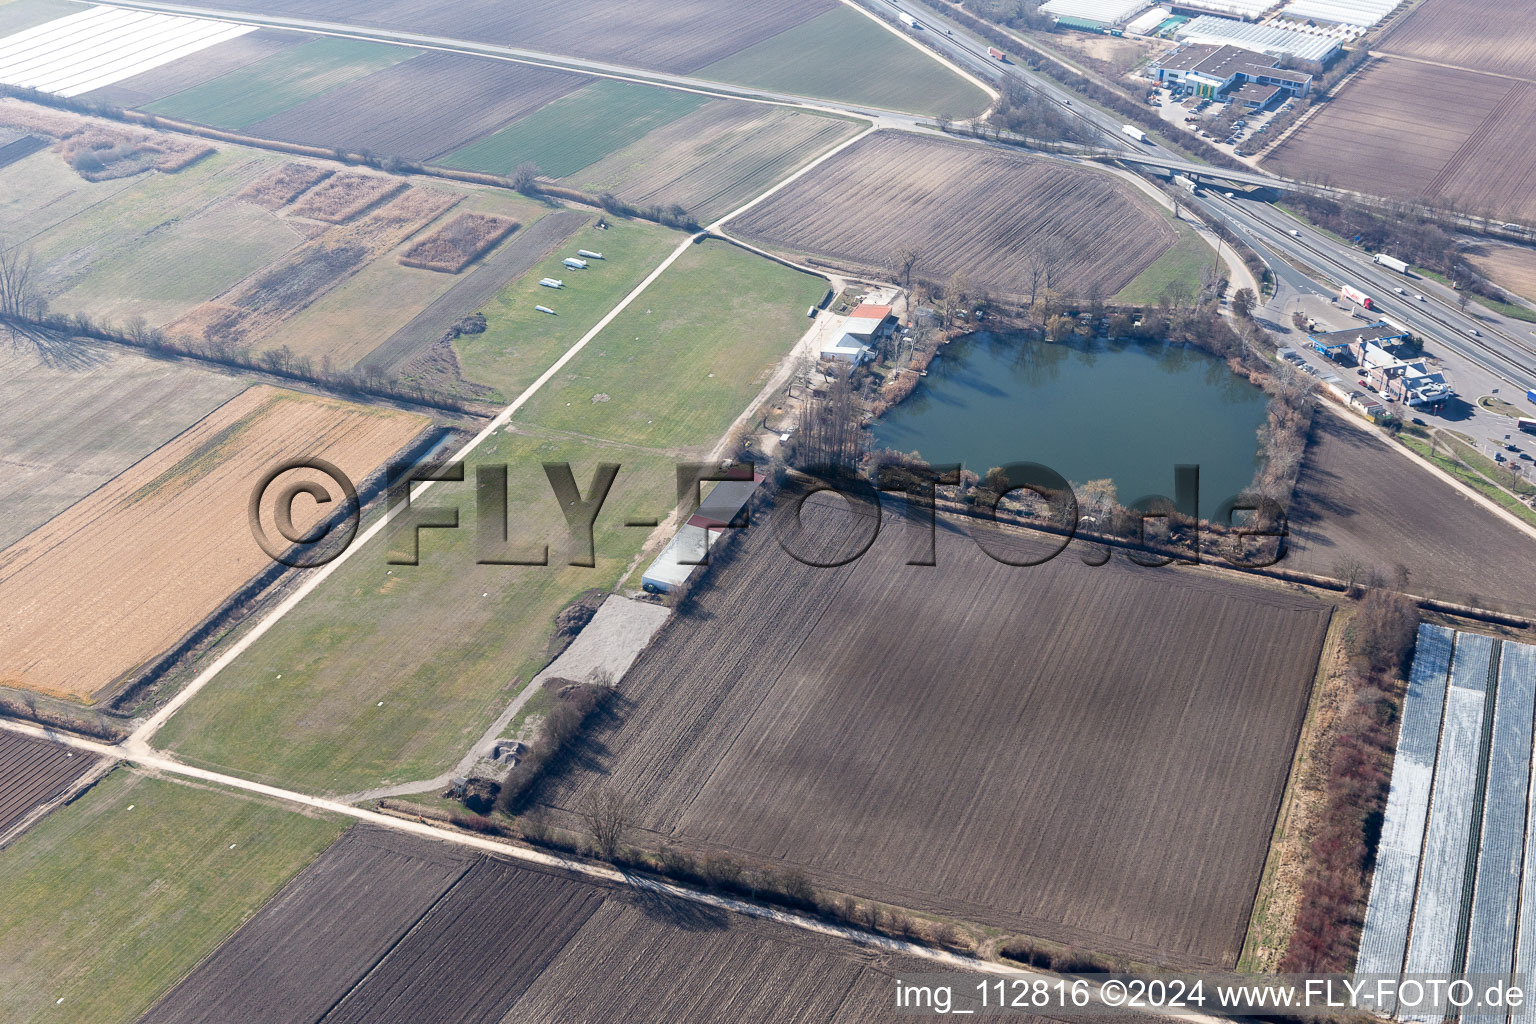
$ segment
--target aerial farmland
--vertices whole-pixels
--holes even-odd
[[[1526,8],[1501,0],[1296,0],[933,2],[929,0],[569,0],[0,0],[0,1023],[14,1024],[482,1024],[676,1021],[841,1024],[958,1015],[1052,1024],[1261,1018],[1524,1024],[1521,1009],[1297,1002],[1289,978],[1486,976],[1516,982],[1536,969],[1532,761],[1536,708],[1536,308],[1527,308],[1536,78]],[[1164,1006],[1157,993],[1223,975],[1279,1002]],[[1234,43],[1179,70],[1144,61],[1199,37]],[[1210,108],[1231,147],[1181,130]]]
[[[918,252],[912,276],[941,285],[960,275],[973,286],[1031,301],[1042,289],[1108,295],[1120,290],[1175,242],[1175,230],[1127,185],[1092,171],[1065,172],[1034,160],[923,137],[881,132],[842,151],[793,184],[730,222],[730,227],[756,243],[859,272],[897,275],[904,252]],[[924,168],[920,179],[903,173],[910,164]],[[1051,249],[1048,267],[1039,261]]]
[[[1181,963],[1230,965],[1238,954],[1330,608],[1314,599],[1248,589],[1244,584],[1121,565],[1092,569],[1071,558],[1019,569],[997,564],[954,522],[941,525],[935,567],[903,567],[905,539],[883,539],[853,566],[818,570],[791,558],[770,535],[752,538],[693,613],[671,622],[627,680],[611,726],[598,731],[579,771],[543,795],[551,809],[580,808],[584,789],[613,781],[626,787],[653,839],[795,863],[836,890],[1027,931],[1068,944]],[[834,509],[820,509],[819,544],[838,539]],[[1201,641],[1172,632],[1165,616],[1198,626]],[[683,707],[711,706],[707,722],[693,721]],[[958,648],[946,639],[957,634],[989,639]]]

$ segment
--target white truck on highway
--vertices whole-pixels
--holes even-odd
[[[1147,143],[1147,138],[1145,132],[1133,125],[1127,124],[1122,127],[1122,133],[1140,143]]]
[[[910,14],[903,13],[900,17],[901,21],[910,29],[917,30],[921,28],[920,24],[916,18]]]
[[[1409,269],[1409,264],[1405,261],[1380,253],[1376,253],[1373,258],[1375,263],[1403,274],[1407,274]]]

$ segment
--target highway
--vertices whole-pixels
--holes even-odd
[[[1188,201],[1208,221],[1221,222],[1251,239],[1276,276],[1298,290],[1305,291],[1288,259],[1307,268],[1312,282],[1327,282],[1313,291],[1336,294],[1343,283],[1357,287],[1372,297],[1382,313],[1401,322],[1429,342],[1457,352],[1524,391],[1536,387],[1536,342],[1530,324],[1475,307],[1462,314],[1451,291],[1424,277],[1408,278],[1372,263],[1363,253],[1260,201],[1227,197],[1219,188],[1205,187]],[[1149,166],[1256,185],[1284,187],[1285,181],[1259,171],[1231,172],[1197,163],[1153,141],[1138,145],[1120,132],[1124,122],[1088,103],[1066,87],[1015,63],[1001,63],[988,55],[988,45],[963,27],[923,9],[889,0],[859,0],[865,7],[897,17],[909,14],[919,22],[923,41],[945,56],[988,80],[1016,79],[1096,130],[1106,148],[1102,155],[1129,165]],[[1414,294],[1424,294],[1426,302],[1415,301]],[[1395,287],[1409,292],[1398,297]]]

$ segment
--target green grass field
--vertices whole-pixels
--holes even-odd
[[[222,203],[154,234],[132,249],[94,265],[89,273],[53,301],[56,308],[73,313],[82,311],[118,324],[137,314],[155,327],[169,322],[201,302],[212,299],[303,241],[301,235],[268,211],[247,203]]]
[[[0,853],[0,893],[5,894],[0,926],[0,1016],[8,1024],[58,1021],[129,1024],[340,834],[344,823],[228,792],[146,777],[120,767],[75,803],[53,812]]]
[[[417,55],[420,51],[405,47],[322,36],[148,105],[147,111],[173,118],[237,131],[327,91]]]
[[[461,336],[455,343],[465,379],[494,388],[503,399],[510,400],[537,377],[636,286],[687,236],[648,222],[610,219],[606,231],[587,225],[481,307],[487,318],[486,333]],[[605,253],[605,261],[591,261],[588,271],[566,270],[560,262],[579,248]],[[558,291],[537,284],[546,276],[565,281],[566,286]],[[540,304],[558,311],[555,317],[535,311]]]
[[[139,260],[142,248],[156,235],[177,230],[212,204],[236,191],[278,161],[274,155],[233,147],[215,153],[174,174],[151,173],[134,177],[130,187],[108,193],[99,201],[33,237],[31,244],[40,270],[39,284],[51,298],[80,282],[92,269],[116,259]],[[153,270],[134,270],[142,283]],[[54,154],[37,154],[58,160]]]
[[[1216,253],[1195,231],[1180,221],[1174,224],[1179,237],[1173,246],[1143,271],[1113,298],[1113,302],[1131,305],[1150,305],[1158,302],[1170,285],[1181,284],[1190,290],[1191,295],[1199,292],[1202,269],[1215,263]]]
[[[674,445],[702,445],[719,437],[757,392],[767,371],[806,328],[805,308],[823,295],[824,283],[720,241],[687,252],[525,410],[470,457],[465,483],[440,484],[420,500],[423,506],[458,507],[460,528],[421,531],[417,566],[387,564],[398,544],[378,537],[226,669],[166,725],[157,742],[192,763],[307,791],[344,795],[433,777],[447,771],[546,662],[555,614],[589,588],[611,591],[652,531],[623,525],[630,519],[664,519],[676,502]],[[542,336],[516,355],[529,381],[650,271],[677,237],[647,225],[615,225],[600,244],[618,273],[600,289],[594,274],[583,320]],[[514,540],[549,546],[549,566],[480,565],[476,553],[475,467],[509,464],[509,519]],[[622,466],[595,526],[596,567],[569,566],[565,523],[540,464],[568,462],[584,495],[599,461]],[[514,335],[490,309],[491,324],[501,344]],[[591,401],[597,387],[610,393],[608,402]]]
[[[705,445],[718,439],[758,392],[774,366],[811,325],[804,313],[826,295],[826,281],[777,264],[724,241],[707,241],[691,248],[531,401],[518,417],[557,430],[657,448]],[[607,401],[594,401],[595,395],[608,395]]]
[[[664,518],[675,502],[674,467],[664,456],[558,437],[500,433],[474,453],[463,484],[440,484],[422,498],[423,505],[460,508],[460,529],[422,531],[418,566],[386,565],[389,546],[382,534],[230,666],[169,722],[156,741],[189,762],[304,790],[340,794],[435,776],[451,767],[543,664],[556,613],[588,588],[611,588],[650,531],[622,526],[631,517]],[[549,545],[549,566],[476,565],[475,466],[508,463],[512,537]],[[568,566],[564,522],[540,463],[568,461],[584,494],[598,461],[618,462],[623,466],[596,524],[596,568]]]
[[[693,73],[697,77],[780,92],[873,105],[882,108],[922,114],[964,117],[979,113],[988,106],[988,97],[982,90],[860,12],[841,6]]]
[[[687,114],[709,102],[709,97],[639,84],[605,80],[558,99],[490,135],[462,147],[437,162],[449,167],[507,175],[524,162],[532,162],[548,177],[564,177],[643,137],[648,132]]]

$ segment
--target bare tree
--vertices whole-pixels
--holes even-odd
[[[618,790],[608,786],[603,786],[589,792],[583,802],[581,812],[588,832],[598,853],[606,859],[613,859],[622,849],[624,839],[633,822],[633,807],[628,798]]]
[[[1231,302],[1233,312],[1239,319],[1247,319],[1251,317],[1256,303],[1256,297],[1253,291],[1245,287],[1238,290],[1233,296]]]
[[[9,318],[32,319],[42,312],[43,303],[36,286],[34,270],[35,265],[33,253],[29,250],[11,249],[0,238],[0,313]]]
[[[513,187],[518,191],[525,194],[532,194],[538,191],[537,180],[541,172],[538,166],[531,162],[524,162],[515,169],[512,178]]]
[[[903,282],[904,289],[910,291],[913,271],[922,258],[922,251],[919,247],[911,246],[901,250],[898,255],[898,262]]]
[[[826,391],[808,403],[804,415],[796,454],[803,469],[827,467],[852,470],[857,466],[864,449],[865,439],[858,402],[854,393],[849,372],[839,373]]]

